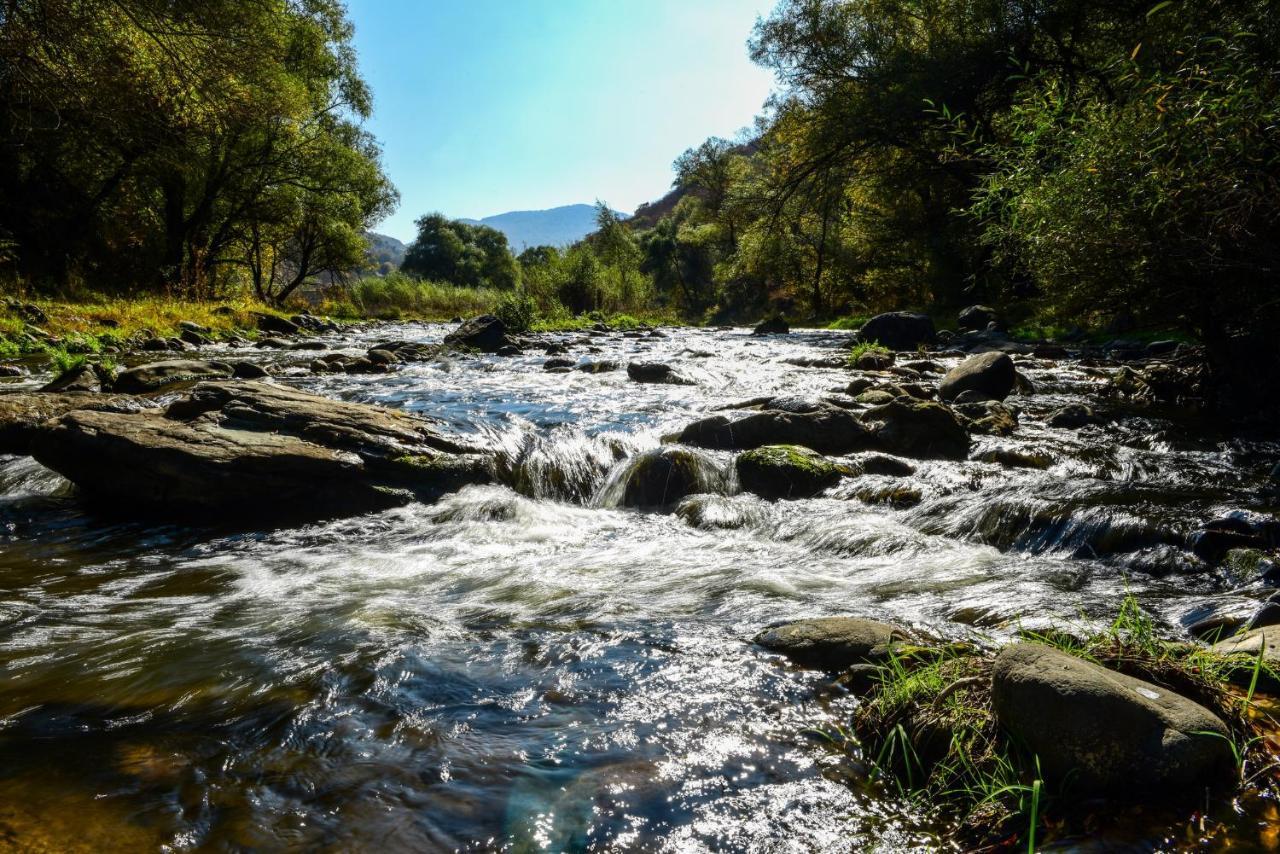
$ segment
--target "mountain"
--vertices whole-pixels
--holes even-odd
[[[461,219],[465,223],[482,224],[497,229],[507,236],[512,251],[517,254],[527,247],[540,245],[565,246],[576,242],[596,230],[595,206],[587,204],[574,204],[545,210],[508,212],[479,219]],[[622,219],[628,218],[627,213],[615,212]]]
[[[366,232],[365,236],[369,243],[366,254],[374,266],[380,266],[385,263],[389,263],[393,267],[398,268],[402,262],[406,251],[406,244],[393,237],[373,232]]]

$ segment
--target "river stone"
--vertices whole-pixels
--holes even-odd
[[[825,407],[814,412],[798,413],[769,410],[754,413],[734,420],[722,415],[713,416],[690,424],[678,436],[679,442],[700,447],[727,450],[748,450],[768,445],[800,445],[821,453],[841,455],[873,447],[874,440],[870,432],[852,412],[834,407]]]
[[[981,305],[972,305],[962,310],[959,314],[957,320],[957,326],[961,331],[978,330],[986,330],[991,323],[999,324],[999,316],[995,309]]]
[[[639,383],[686,385],[694,384],[691,380],[681,375],[668,364],[654,362],[628,362],[627,367],[627,374],[632,381]]]
[[[485,352],[496,352],[508,343],[506,336],[506,327],[502,320],[493,315],[482,315],[466,321],[445,336],[443,343],[471,348]]]
[[[262,382],[204,383],[163,410],[121,413],[78,409],[37,427],[28,445],[37,461],[68,478],[88,496],[109,501],[112,506],[171,516],[193,516],[207,522],[246,517],[263,522],[306,519],[365,512],[401,504],[413,497],[429,499],[459,486],[488,479],[485,461],[464,444],[442,433],[434,423],[380,407],[334,400]]]
[[[266,313],[255,313],[258,329],[264,332],[279,334],[296,334],[299,330],[299,326],[288,319]]]
[[[894,366],[895,358],[894,353],[874,350],[870,350],[859,355],[855,362],[855,367],[860,370],[869,371],[877,371],[886,370]]]
[[[858,332],[858,339],[864,342],[876,342],[892,350],[916,350],[919,346],[932,344],[936,339],[935,327],[931,319],[926,315],[907,312],[892,312],[875,316],[866,322]]]
[[[95,409],[115,411],[135,411],[155,404],[125,395],[107,395],[91,392],[80,391],[57,393],[33,392],[0,395],[0,454],[29,455],[30,442],[43,424],[75,409]]]
[[[779,653],[803,666],[834,671],[865,663],[875,663],[886,658],[893,644],[910,640],[908,635],[903,629],[884,623],[855,617],[827,617],[801,620],[767,628],[755,637],[755,642],[766,649]]]
[[[1234,637],[1219,641],[1210,647],[1212,651],[1221,655],[1238,655],[1247,656],[1245,667],[1233,674],[1234,678],[1246,685],[1252,680],[1253,666],[1260,654],[1265,669],[1260,672],[1259,684],[1271,690],[1280,687],[1280,627],[1268,627],[1254,628]]]
[[[789,325],[783,317],[779,315],[762,321],[755,326],[752,334],[757,336],[773,334],[789,334]]]
[[[882,448],[894,454],[922,458],[964,459],[968,453],[970,442],[968,433],[953,411],[940,403],[904,396],[867,410],[862,417],[863,423],[871,429],[874,440]]]
[[[967,358],[945,375],[938,387],[939,398],[950,402],[966,392],[974,392],[992,400],[1003,400],[1011,394],[1016,384],[1016,370],[1012,360],[1007,353],[992,351]]]
[[[842,469],[821,455],[807,448],[793,445],[770,445],[748,451],[737,457],[735,466],[742,489],[770,499],[791,499],[808,498],[819,494],[839,481],[842,475]]]
[[[702,453],[689,449],[668,447],[645,453],[632,462],[626,472],[620,503],[624,506],[640,508],[659,508],[670,507],[689,495],[723,490],[723,479],[718,465]]]
[[[1208,784],[1229,782],[1234,765],[1227,726],[1208,709],[1167,689],[1090,663],[1045,645],[1024,642],[1008,645],[997,655],[992,672],[993,705],[1000,725],[1037,757],[1050,785],[1070,784],[1084,794],[1103,793],[1120,796],[1148,796],[1151,790],[1192,793],[1202,791]]]
[[[103,390],[104,378],[110,380],[109,375],[99,366],[91,364],[83,364],[66,371],[41,388],[41,392],[99,392]]]
[[[113,384],[113,390],[121,393],[138,394],[158,391],[175,385],[215,379],[231,378],[235,370],[227,363],[191,360],[173,360],[140,365],[121,372]]]
[[[1077,429],[1095,423],[1097,418],[1094,412],[1089,406],[1079,403],[1065,405],[1051,413],[1047,419],[1048,426],[1057,428],[1070,429]]]

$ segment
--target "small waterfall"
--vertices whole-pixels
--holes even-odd
[[[524,431],[509,434],[500,442],[494,465],[498,481],[519,493],[531,498],[586,503],[597,492],[612,468],[622,459],[637,449],[639,444],[633,436],[609,433],[589,437],[576,430],[562,428],[547,434]]]
[[[724,494],[729,490],[730,478],[725,465],[703,452],[681,447],[663,447],[630,457],[616,467],[592,502],[598,507],[670,507],[686,496],[704,493]]]

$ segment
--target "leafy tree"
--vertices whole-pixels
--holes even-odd
[[[519,282],[519,268],[509,249],[505,235],[493,228],[451,220],[439,213],[431,213],[416,220],[418,235],[407,249],[401,268],[404,272],[426,279],[467,287],[489,286],[505,289],[513,289]]]

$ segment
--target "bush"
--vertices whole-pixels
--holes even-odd
[[[537,316],[537,306],[532,296],[522,291],[504,296],[493,313],[502,321],[509,332],[526,332],[530,330]]]
[[[420,280],[399,272],[383,277],[363,278],[350,288],[347,299],[338,301],[335,305],[354,309],[357,316],[385,319],[416,318],[421,319],[448,319],[454,316],[471,316],[494,312],[506,294],[498,289],[461,287]]]

